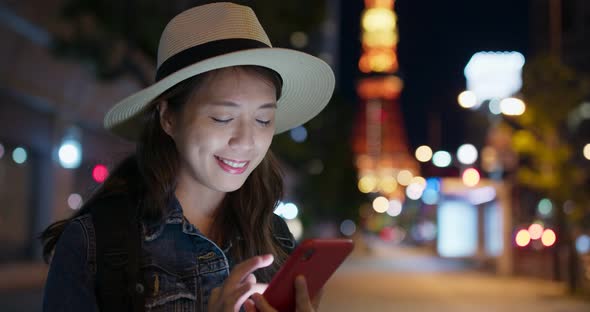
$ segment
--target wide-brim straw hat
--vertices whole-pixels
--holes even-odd
[[[165,28],[160,39],[158,53],[156,80],[154,84],[122,100],[107,112],[104,119],[104,126],[114,134],[133,141],[138,139],[143,128],[144,112],[149,109],[156,98],[175,85],[193,76],[213,70],[227,67],[245,65],[256,65],[268,68],[278,73],[282,79],[283,84],[281,97],[277,102],[277,108],[275,124],[277,134],[301,125],[316,116],[328,103],[334,90],[335,79],[332,69],[321,59],[299,51],[280,48],[274,48],[252,9],[246,6],[228,2],[218,2],[195,7],[183,12],[172,19]]]

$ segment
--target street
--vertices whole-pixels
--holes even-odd
[[[442,312],[446,311],[461,312],[509,311],[562,312],[590,311],[590,302],[565,296],[565,286],[550,281],[513,277],[499,277],[486,273],[477,272],[468,268],[462,270],[460,264],[452,261],[446,261],[421,253],[416,253],[411,250],[396,250],[392,251],[378,250],[373,256],[353,256],[341,267],[327,284],[321,305],[321,311],[364,311],[433,311]]]

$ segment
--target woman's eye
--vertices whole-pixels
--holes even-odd
[[[211,118],[212,120],[219,123],[227,123],[229,122],[234,119],[232,118],[227,119],[223,119],[212,117]]]
[[[264,120],[256,119],[257,122],[264,126],[268,126],[271,122],[271,120]]]

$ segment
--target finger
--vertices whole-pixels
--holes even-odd
[[[260,268],[269,266],[275,260],[271,253],[266,255],[253,257],[237,265],[227,278],[226,283],[231,284],[236,284],[241,282],[251,273],[256,270]]]
[[[260,294],[264,292],[268,285],[266,284],[246,284],[243,286],[239,288],[243,291],[239,293],[237,298],[235,302],[235,306],[239,308],[241,306],[252,296],[256,293]],[[246,285],[249,287],[244,287]]]
[[[277,310],[272,307],[261,294],[257,293],[256,293],[252,295],[252,299],[254,302],[259,311],[264,312],[277,312]]]
[[[312,308],[309,296],[306,282],[304,276],[300,275],[295,278],[296,303],[297,311],[312,311]]]
[[[254,301],[251,299],[247,299],[244,304],[244,308],[246,312],[257,312],[257,310]]]
[[[257,279],[256,279],[255,275],[252,273],[245,277],[243,282],[252,283],[252,284],[256,284]]]

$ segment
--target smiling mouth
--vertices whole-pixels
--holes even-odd
[[[218,156],[215,156],[216,159],[219,166],[225,171],[232,174],[240,174],[244,172],[247,168],[249,164],[249,161],[239,161],[222,158]]]

